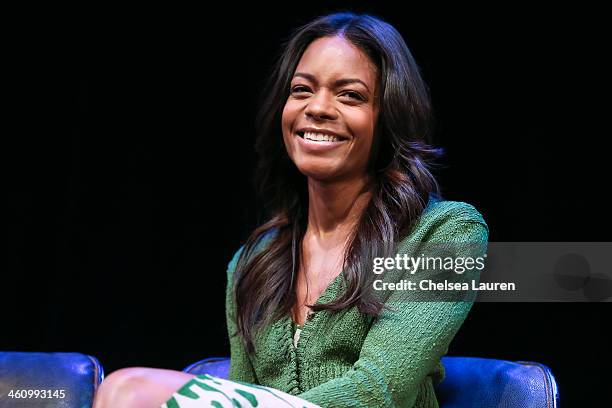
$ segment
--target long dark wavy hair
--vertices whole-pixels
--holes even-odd
[[[237,333],[242,339],[249,353],[255,352],[252,335],[261,327],[290,313],[296,301],[294,286],[301,255],[301,245],[307,224],[308,204],[307,181],[288,156],[282,137],[281,115],[289,94],[292,77],[302,55],[310,43],[321,37],[341,36],[367,54],[378,70],[379,112],[369,165],[372,195],[347,243],[342,267],[347,290],[333,302],[309,306],[315,312],[326,309],[336,312],[355,306],[361,313],[376,317],[385,305],[370,292],[372,257],[391,255],[397,241],[407,235],[426,206],[430,195],[439,195],[439,187],[430,170],[443,151],[428,145],[432,123],[431,105],[428,91],[415,61],[401,35],[389,24],[371,15],[342,12],[320,17],[297,29],[287,42],[268,81],[257,120],[256,152],[259,160],[255,178],[259,192],[266,205],[267,221],[253,231],[245,243],[234,274],[233,293],[236,310]],[[256,250],[263,237],[272,232],[264,250]]]

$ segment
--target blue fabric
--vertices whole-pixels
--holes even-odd
[[[445,357],[441,359],[446,371],[445,379],[436,386],[436,394],[441,407],[450,408],[484,407],[533,408],[557,408],[559,396],[556,381],[549,368],[542,364],[522,361],[514,362],[501,360],[469,357]],[[194,363],[183,371],[195,374],[208,374],[223,378],[228,376],[230,359],[226,357],[213,357]]]
[[[513,362],[500,360],[479,358],[451,357],[444,357],[442,360],[446,373],[445,379],[436,388],[436,393],[441,406],[458,408],[469,407],[532,407],[553,408],[558,405],[558,393],[555,379],[549,368],[541,364],[533,362]]]
[[[103,369],[96,358],[78,353],[1,352],[0,353],[0,407],[23,408],[90,408],[93,403],[93,399],[96,390],[103,378]],[[21,396],[27,396],[28,390],[39,390],[37,399],[33,395],[29,398],[12,398],[8,396],[11,390]]]

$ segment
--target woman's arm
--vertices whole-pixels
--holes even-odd
[[[435,369],[442,356],[447,352],[448,346],[465,319],[473,303],[465,301],[450,302],[420,301],[409,302],[400,298],[406,295],[397,295],[393,294],[386,303],[394,309],[392,311],[384,310],[372,326],[364,342],[359,358],[345,375],[327,382],[298,395],[302,398],[327,408],[375,406],[380,407],[413,406],[419,394],[419,388],[423,388],[421,396],[428,398],[436,398],[422,394],[432,390],[428,377]],[[482,256],[481,251],[473,248],[480,248],[485,251],[488,238],[488,229],[481,217],[459,218],[450,217],[436,227],[435,231],[430,236],[433,241],[444,242],[463,242],[480,243],[484,245],[454,245],[454,256]]]

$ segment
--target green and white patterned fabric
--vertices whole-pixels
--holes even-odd
[[[315,408],[320,406],[311,403],[300,398],[269,387],[227,380],[206,374],[195,377],[180,388],[161,408],[199,408],[208,407],[221,408],[225,407],[232,408],[245,408],[256,407],[260,408],[275,407]]]

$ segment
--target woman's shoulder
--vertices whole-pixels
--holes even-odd
[[[422,215],[422,219],[449,219],[467,222],[474,222],[486,224],[483,215],[471,204],[465,202],[444,200],[432,195]]]
[[[267,247],[267,246],[271,241],[278,233],[277,228],[272,228],[266,232],[262,235],[254,246],[250,253],[249,258],[253,256]],[[239,261],[241,256],[245,249],[245,245],[242,245],[234,254],[231,260],[228,265],[228,277],[231,277]]]
[[[462,235],[474,235],[479,241],[488,239],[489,228],[482,214],[471,204],[465,202],[444,200],[436,196],[432,196],[423,212],[413,228],[409,236],[410,240],[417,240],[421,242],[448,238],[453,236]]]

